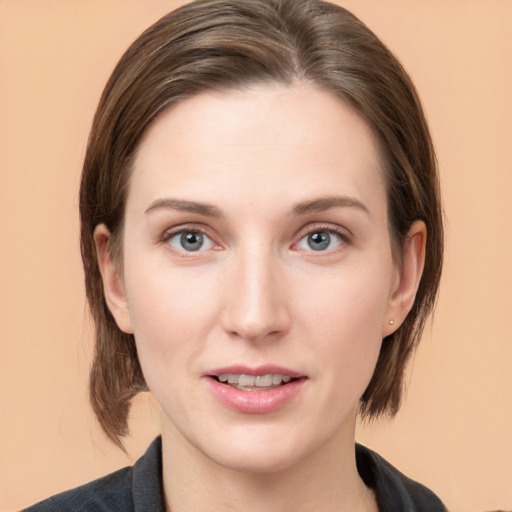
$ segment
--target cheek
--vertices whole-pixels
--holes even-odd
[[[344,337],[353,336],[364,338],[364,333],[377,333],[379,338],[382,327],[382,322],[386,314],[391,293],[392,270],[390,265],[376,265],[372,266],[349,267],[326,275],[321,280],[314,277],[307,282],[298,284],[301,290],[297,289],[293,294],[300,303],[297,308],[307,313],[313,322],[317,324],[317,328],[322,329],[334,330],[345,333]]]
[[[205,282],[205,277],[189,272],[170,271],[169,266],[151,262],[150,258],[140,258],[141,262],[134,260],[126,269],[126,293],[140,361],[145,373],[152,372],[164,373],[173,372],[177,375],[186,368],[199,348],[194,341],[199,338],[204,339],[215,315],[213,310],[218,302],[213,295],[212,284]]]
[[[353,269],[349,272],[333,275],[326,283],[325,287],[309,286],[309,294],[295,293],[296,297],[303,296],[303,303],[296,308],[302,312],[303,329],[307,331],[307,338],[313,341],[317,356],[321,356],[326,367],[334,367],[333,376],[349,386],[362,379],[361,386],[365,387],[364,381],[371,378],[379,353],[382,342],[382,325],[385,320],[390,290],[390,272],[382,271],[378,266],[374,271]]]
[[[162,251],[135,251],[126,257],[125,278],[126,292],[130,311],[133,321],[139,327],[139,331],[147,328],[152,329],[171,324],[176,328],[184,324],[190,328],[197,324],[188,322],[188,318],[199,317],[199,310],[208,315],[208,310],[216,303],[211,300],[214,288],[215,274],[207,269],[199,269],[185,266],[181,267],[171,264]]]

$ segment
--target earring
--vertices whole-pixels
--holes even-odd
[[[394,325],[394,320],[389,320],[389,325]]]

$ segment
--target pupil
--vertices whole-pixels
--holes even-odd
[[[308,238],[308,243],[311,249],[317,251],[326,249],[330,243],[330,237],[329,233],[325,232],[318,232],[311,234]]]
[[[203,243],[203,236],[199,233],[189,232],[187,233],[183,233],[181,237],[181,243],[183,248],[189,251],[196,251],[200,249]]]

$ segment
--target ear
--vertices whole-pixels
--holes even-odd
[[[111,239],[111,235],[105,224],[99,224],[94,231],[94,238],[98,262],[102,278],[105,298],[107,305],[119,328],[126,333],[133,333],[132,324],[125,292],[124,282],[120,263],[114,260],[109,245]]]
[[[407,236],[403,250],[402,264],[397,270],[397,275],[393,284],[392,293],[388,305],[387,313],[383,327],[383,338],[393,333],[402,324],[413,305],[424,267],[425,259],[426,235],[427,237],[426,227],[423,221],[415,221],[412,225]]]

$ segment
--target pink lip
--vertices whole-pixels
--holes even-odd
[[[289,369],[273,365],[265,365],[254,368],[250,368],[242,365],[234,365],[227,367],[213,370],[204,375],[211,391],[215,397],[221,404],[234,411],[247,414],[261,414],[273,412],[283,407],[289,403],[299,394],[307,380],[305,376]],[[291,376],[294,380],[288,383],[269,390],[251,391],[241,390],[220,382],[211,377],[229,373],[234,374],[255,375],[278,374]]]

